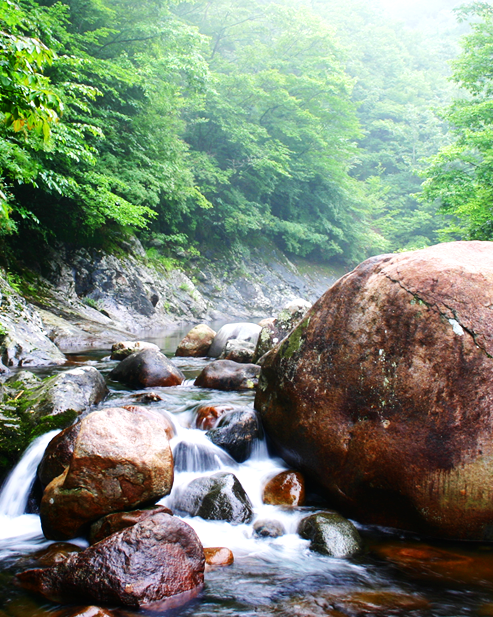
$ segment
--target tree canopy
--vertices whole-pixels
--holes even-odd
[[[491,240],[493,236],[493,72],[491,60],[493,53],[493,6],[483,2],[475,2],[460,9],[459,18],[471,20],[472,31],[463,41],[461,54],[454,64],[453,80],[465,91],[464,95],[457,97],[444,114],[450,124],[454,139],[450,145],[441,149],[426,173],[427,180],[424,189],[425,200],[438,202],[441,211],[449,216],[448,223],[442,231],[442,238],[447,238]]]
[[[454,86],[448,82],[448,61],[454,57],[459,30],[442,17],[452,0],[428,2],[427,26],[419,31],[388,17],[376,5],[358,0],[201,0],[191,2],[112,0],[0,0],[0,77],[0,237],[12,247],[58,241],[80,244],[97,243],[129,230],[166,252],[178,246],[194,251],[208,245],[229,247],[272,240],[287,252],[315,259],[355,262],[377,252],[422,246],[436,241],[442,222],[436,213],[437,181],[427,180],[428,202],[417,201],[426,159],[440,152],[433,169],[446,157],[447,121],[459,126],[452,113],[467,113],[464,101],[455,104],[446,119],[437,110],[450,102]],[[455,84],[468,85],[456,72]],[[451,212],[444,199],[441,209]],[[480,36],[477,22],[473,36]],[[480,16],[477,2],[473,14]]]

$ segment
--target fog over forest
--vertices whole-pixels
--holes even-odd
[[[488,113],[490,76],[484,61],[488,58],[492,20],[490,4],[479,2],[463,5],[452,0],[405,2],[347,0],[222,0],[181,3],[157,0],[143,4],[125,0],[38,0],[24,0],[17,6],[10,2],[1,3],[3,65],[1,99],[1,149],[0,240],[5,255],[56,242],[106,246],[113,233],[137,233],[156,259],[165,259],[178,249],[199,256],[209,244],[240,252],[264,241],[274,242],[282,251],[317,261],[351,263],[380,252],[418,248],[452,238],[491,238],[488,188],[490,145]]]

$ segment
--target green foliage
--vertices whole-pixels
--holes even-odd
[[[371,213],[372,229],[380,233],[380,250],[388,251],[404,248],[420,248],[438,241],[438,229],[442,224],[432,203],[424,206],[415,198],[422,185],[421,171],[426,167],[428,158],[437,153],[447,140],[447,126],[439,114],[439,108],[450,101],[453,89],[448,80],[449,71],[448,63],[455,55],[459,30],[449,23],[453,19],[450,11],[442,29],[438,14],[428,29],[414,30],[401,23],[392,21],[379,10],[360,0],[332,0],[328,2],[314,1],[315,11],[336,25],[338,34],[347,47],[347,71],[356,78],[354,98],[358,103],[358,115],[364,134],[359,141],[359,150],[351,174],[364,183],[365,199]],[[421,14],[429,17],[447,3],[443,2],[430,2]],[[413,5],[392,6],[392,10],[409,16],[417,14]]]
[[[342,53],[331,28],[302,3],[270,1],[267,7],[264,2],[220,0],[214,3],[200,2],[182,7],[183,14],[210,37],[210,65],[214,78],[214,88],[208,91],[205,109],[189,116],[186,138],[191,147],[198,182],[214,208],[202,213],[200,226],[196,228],[195,237],[202,241],[213,238],[230,246],[238,239],[244,242],[257,235],[271,235],[286,251],[328,259],[334,256],[357,259],[365,255],[365,215],[361,187],[348,176],[348,162],[355,152],[354,142],[359,132],[354,106],[351,101],[352,82],[345,73],[341,61]]]
[[[450,216],[448,224],[441,232],[444,239],[470,239],[493,240],[493,74],[491,62],[493,51],[493,8],[485,2],[475,2],[462,8],[459,12],[460,19],[471,19],[471,33],[464,39],[462,53],[454,65],[453,80],[466,91],[464,96],[456,99],[446,112],[446,117],[452,127],[454,142],[441,150],[426,173],[424,196],[429,203],[437,202],[442,212]]]
[[[364,0],[199,0],[183,4],[172,0],[19,0],[21,6],[0,0],[0,147],[0,239],[19,253],[55,241],[107,247],[118,234],[138,231],[155,266],[173,269],[178,260],[199,256],[198,246],[234,251],[237,247],[273,239],[284,251],[312,258],[353,263],[377,252],[422,246],[436,241],[438,224],[434,203],[420,204],[414,195],[420,190],[424,158],[434,155],[446,141],[446,122],[433,110],[450,100],[446,63],[454,55],[456,33],[435,35],[431,30],[421,34],[389,19]],[[433,14],[453,0],[435,0],[428,12],[427,25]],[[487,54],[476,72],[486,70]]]

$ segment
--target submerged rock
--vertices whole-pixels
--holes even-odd
[[[47,548],[34,553],[32,556],[41,567],[50,567],[66,560],[72,554],[80,552],[82,549],[77,545],[64,542],[57,542],[52,544]]]
[[[322,512],[308,516],[301,520],[298,527],[298,533],[303,538],[311,540],[310,548],[317,552],[338,558],[345,558],[354,556],[362,551],[362,540],[357,530],[351,522],[335,512]]]
[[[206,357],[217,333],[208,326],[204,324],[200,324],[191,329],[178,345],[175,355],[181,357]]]
[[[184,375],[165,355],[160,352],[153,349],[146,349],[129,356],[113,369],[109,375],[111,379],[123,383],[132,388],[163,387],[167,387],[179,385],[184,381]]]
[[[207,431],[207,437],[216,445],[224,449],[235,461],[240,463],[245,461],[251,455],[255,441],[262,437],[262,431],[258,416],[254,410],[247,409],[230,412],[222,416],[218,423],[216,428]]]
[[[79,600],[135,607],[146,607],[181,593],[198,590],[202,587],[205,562],[203,548],[194,530],[182,520],[165,513],[157,513],[138,523],[114,534],[81,552],[70,556],[63,562],[50,568],[26,571],[17,575],[22,587],[41,594],[52,601],[70,603]]]
[[[220,356],[229,340],[236,339],[251,343],[256,346],[261,327],[256,324],[246,322],[244,323],[239,323],[227,324],[220,329],[216,335],[208,353],[209,358],[210,357],[216,358]]]
[[[303,506],[305,499],[305,484],[303,476],[299,472],[291,471],[286,471],[278,474],[267,482],[263,490],[263,502],[270,505],[295,506]]]
[[[207,365],[195,380],[194,385],[200,387],[227,391],[250,390],[255,389],[258,383],[258,378],[260,371],[260,367],[253,364],[242,364],[227,360],[217,360]]]
[[[430,247],[419,251],[371,258],[334,284],[311,309],[303,321],[265,361],[255,403],[266,430],[286,460],[320,482],[343,513],[367,523],[397,527],[443,537],[474,540],[492,540],[493,500],[484,488],[493,484],[493,362],[493,244],[489,242],[457,242]]]
[[[146,349],[151,349],[155,351],[160,351],[158,346],[152,343],[147,342],[143,341],[122,341],[112,345],[111,352],[111,359],[116,360],[123,360],[134,353],[137,353]]]
[[[173,461],[165,426],[161,416],[156,412],[144,410],[138,412],[117,408],[110,408],[92,413],[82,420],[68,467],[46,487],[41,503],[40,513],[43,530],[47,538],[58,540],[73,538],[80,534],[85,525],[113,512],[135,508],[141,504],[154,502],[170,492],[173,481]]]
[[[277,605],[274,615],[286,617],[362,617],[367,615],[373,617],[387,617],[391,615],[397,617],[407,617],[411,615],[421,615],[423,610],[430,610],[430,604],[427,599],[420,595],[385,589],[376,591],[367,589],[359,590],[348,589],[341,592],[332,586],[315,592],[306,593],[301,597],[296,597],[283,600]]]
[[[185,487],[179,491],[174,503],[174,509],[209,520],[224,520],[233,524],[237,524],[250,522],[253,516],[253,507],[244,489],[233,473],[220,472],[211,476],[197,478]]]

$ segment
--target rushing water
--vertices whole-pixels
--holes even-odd
[[[173,492],[159,502],[172,508],[177,492],[194,478],[221,470],[233,472],[241,482],[254,506],[255,520],[250,524],[234,525],[222,522],[183,517],[197,532],[204,546],[226,546],[234,552],[235,565],[206,572],[205,592],[188,606],[165,613],[176,617],[239,616],[331,617],[388,616],[447,617],[493,615],[493,551],[491,545],[435,542],[391,530],[360,527],[366,546],[365,554],[352,559],[334,559],[313,553],[296,532],[299,519],[314,509],[315,504],[297,510],[264,505],[261,496],[263,486],[268,479],[286,468],[282,460],[270,456],[265,442],[260,442],[249,459],[240,465],[208,440],[204,432],[190,428],[195,408],[202,402],[254,405],[252,393],[222,392],[194,388],[193,380],[207,360],[175,358],[175,362],[186,374],[187,380],[182,386],[170,388],[152,388],[162,397],[161,401],[150,403],[151,408],[167,415],[174,422],[176,434],[171,443],[176,465]],[[36,439],[4,485],[0,494],[0,617],[68,617],[77,614],[76,607],[66,609],[28,594],[15,585],[14,573],[35,565],[32,554],[50,543],[43,538],[38,515],[24,513],[37,467],[46,446],[55,431]],[[283,524],[287,534],[275,539],[257,539],[253,534],[253,522],[260,519],[275,519]],[[116,364],[107,358],[107,352],[93,352],[87,355],[71,355],[70,364],[91,364],[106,374]],[[100,408],[135,402],[136,392],[112,383],[110,395]],[[168,338],[161,338],[159,342],[164,351],[171,355],[183,332],[175,332]],[[114,616],[144,615],[145,611],[135,612],[112,609]]]

